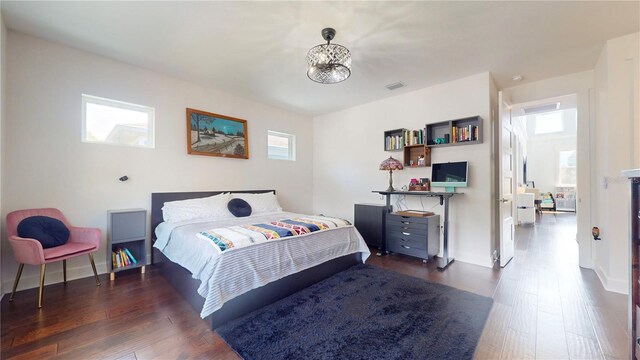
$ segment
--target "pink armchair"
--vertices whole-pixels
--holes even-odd
[[[71,226],[59,209],[49,208],[12,211],[7,215],[6,222],[8,237],[14,253],[15,259],[20,264],[9,301],[13,301],[16,290],[24,265],[40,265],[40,281],[38,303],[38,308],[42,308],[42,298],[46,264],[57,261],[63,260],[63,279],[66,284],[66,259],[73,257],[88,254],[93,271],[97,286],[101,286],[97,273],[92,253],[98,250],[101,239],[101,230],[96,228],[84,228]],[[69,240],[64,245],[43,249],[41,243],[34,239],[17,237],[17,227],[21,220],[32,216],[46,216],[60,220],[70,231]]]

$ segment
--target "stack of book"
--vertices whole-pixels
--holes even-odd
[[[452,142],[455,143],[457,142],[472,141],[478,140],[478,126],[469,125],[468,126],[458,127],[452,127]]]
[[[385,149],[388,150],[398,150],[402,148],[403,142],[403,137],[398,135],[399,136],[387,136],[385,139]]]
[[[112,259],[113,269],[126,267],[133,264],[137,263],[137,260],[135,258],[127,248],[119,248],[114,250],[112,253]]]
[[[424,144],[424,131],[425,130],[422,129],[418,130],[405,130],[404,133],[404,146],[420,145]]]

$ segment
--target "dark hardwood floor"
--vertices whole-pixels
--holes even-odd
[[[553,358],[592,359],[627,359],[626,296],[605,292],[593,271],[580,269],[577,265],[577,246],[575,242],[575,216],[570,214],[545,214],[536,226],[522,226],[517,231],[516,256],[505,269],[490,269],[455,261],[446,272],[438,272],[433,264],[425,265],[419,260],[399,255],[370,258],[368,263],[427,280],[444,284],[494,298],[494,304],[476,352],[476,358],[497,359]],[[18,292],[13,303],[8,303],[8,295],[4,296],[0,305],[1,328],[1,359],[38,359],[53,358],[76,359],[180,359],[191,358],[214,359],[238,359],[235,353],[213,332],[209,330],[196,311],[173,290],[153,267],[148,267],[147,274],[131,273],[119,276],[111,283],[106,275],[101,277],[102,287],[96,287],[93,277],[47,286],[44,292],[43,309],[37,310],[37,288]]]

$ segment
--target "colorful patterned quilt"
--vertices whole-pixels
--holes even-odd
[[[241,225],[222,228],[218,228],[197,233],[198,238],[210,241],[215,245],[214,248],[219,253],[249,246],[268,241],[304,235],[319,231],[352,225],[347,221],[339,218],[321,216],[307,216],[255,224]]]

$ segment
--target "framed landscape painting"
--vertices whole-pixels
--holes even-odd
[[[247,124],[246,120],[231,117],[187,108],[187,140],[188,154],[249,159]]]

